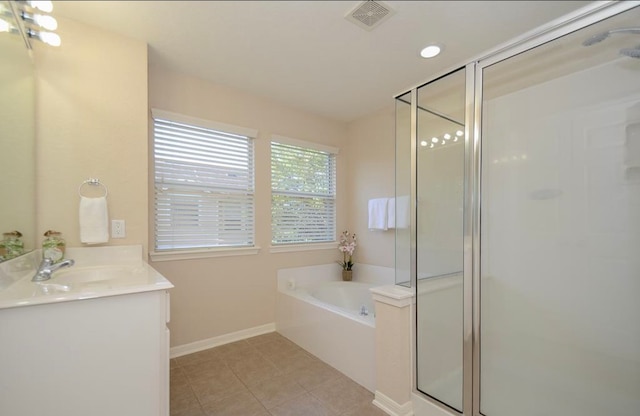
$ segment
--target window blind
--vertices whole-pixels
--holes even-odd
[[[154,146],[155,208],[155,251],[225,247],[245,247],[254,245],[254,150],[252,137],[182,122],[154,113]]]
[[[272,212],[272,245],[282,244],[311,243],[335,241],[335,206],[336,184],[336,158],[334,153],[272,141],[271,146]]]

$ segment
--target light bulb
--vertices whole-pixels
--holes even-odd
[[[424,147],[425,146],[427,146],[427,141],[424,140],[420,142],[420,145]]]
[[[459,130],[457,131],[456,132],[456,136],[460,137],[463,136],[464,132],[463,134],[463,131]]]
[[[438,143],[439,141],[440,140],[436,137],[434,137],[430,140],[434,143]]]
[[[432,144],[431,143],[430,148],[433,148],[434,146],[434,144]]]
[[[31,7],[48,13],[52,12],[53,8],[53,4],[52,1],[28,1],[28,3]]]
[[[61,45],[61,40],[60,36],[54,33],[48,32],[40,32],[38,36],[40,40],[52,46],[56,46],[56,47]]]
[[[35,14],[33,17],[34,22],[38,25],[45,29],[53,31],[58,27],[56,19],[51,16]]]
[[[449,140],[451,137],[451,135],[447,133],[447,134],[444,135],[444,139]]]
[[[9,23],[2,19],[0,19],[0,32],[9,32],[11,27],[9,24]]]
[[[456,142],[458,141],[458,137],[455,137],[453,141]]]

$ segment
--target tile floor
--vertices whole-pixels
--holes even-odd
[[[177,358],[171,360],[170,395],[171,416],[370,416],[385,416],[386,414],[371,404],[373,397],[372,393],[279,334],[274,332]]]

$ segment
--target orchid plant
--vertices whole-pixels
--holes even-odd
[[[352,258],[354,252],[357,245],[357,241],[356,234],[351,234],[346,230],[341,234],[338,248],[343,254],[343,261],[339,262],[342,267],[344,271],[351,271],[354,264]]]

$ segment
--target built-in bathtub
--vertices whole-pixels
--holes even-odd
[[[278,290],[276,320],[276,329],[283,335],[343,373],[369,390],[375,393],[375,313],[370,288],[394,283],[394,272],[392,268],[365,265],[359,264],[354,271],[354,281],[345,283],[341,279],[341,268],[335,264],[322,265],[278,270]]]

